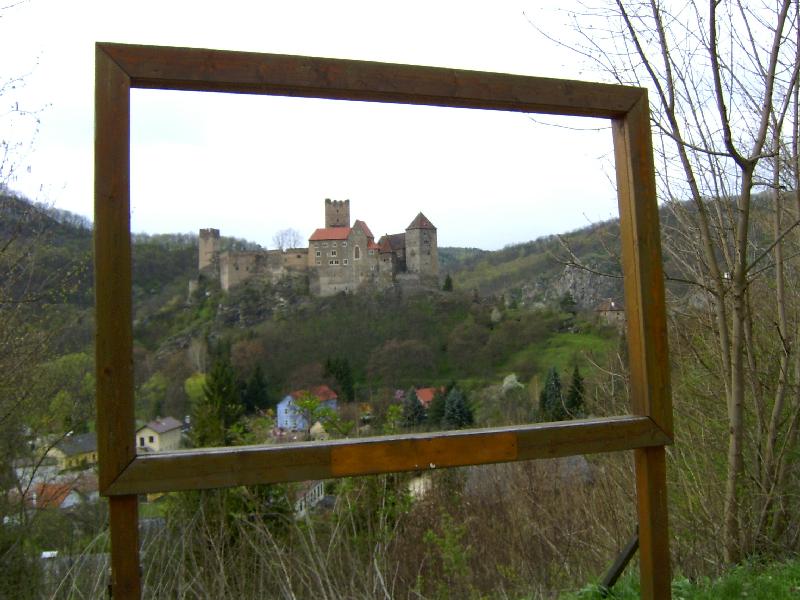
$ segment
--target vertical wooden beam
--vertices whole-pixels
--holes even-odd
[[[631,383],[631,392],[634,414],[649,416],[671,439],[673,432],[667,339],[666,316],[659,222],[647,95],[643,90],[641,100],[632,107],[626,116],[613,122],[614,141],[620,216],[620,231]]]
[[[95,246],[97,425],[100,491],[105,491],[111,483],[135,458],[132,344],[132,306],[130,220],[130,78],[100,47],[96,47],[95,130]],[[137,497],[133,495],[110,499],[112,590],[113,598],[138,599],[141,593],[138,552],[138,514]]]
[[[642,97],[623,119],[615,120],[613,126],[620,218],[630,376],[633,414],[650,417],[671,439],[673,431],[664,292],[658,211],[647,95],[643,93]],[[671,599],[671,585],[665,457],[664,446],[635,450],[636,478],[640,539],[640,576],[642,597],[646,599]]]
[[[138,533],[138,500],[136,495],[109,497],[109,521],[111,545],[111,568],[110,595],[115,600],[139,600],[141,596],[141,586]]]
[[[665,451],[664,446],[639,449],[635,450],[635,463],[637,498],[639,521],[641,597],[646,600],[662,600],[671,598],[671,568],[669,546]]]

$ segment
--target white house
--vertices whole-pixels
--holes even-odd
[[[298,408],[296,402],[304,394],[309,394],[319,400],[321,406],[336,410],[338,397],[336,393],[326,385],[322,385],[308,390],[299,390],[292,392],[283,398],[277,405],[277,426],[282,429],[287,430],[304,430],[308,429],[308,424],[305,417]]]
[[[294,496],[294,513],[295,519],[299,519],[305,517],[308,511],[319,503],[324,497],[324,481],[308,481],[299,485]]]
[[[136,431],[136,447],[138,453],[165,451],[179,449],[181,440],[182,423],[173,417],[166,417],[162,419],[157,419],[148,423]]]

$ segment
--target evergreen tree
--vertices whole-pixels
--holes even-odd
[[[222,446],[230,444],[233,440],[233,428],[238,423],[243,411],[241,400],[241,389],[230,360],[229,349],[222,347],[217,352],[211,368],[206,377],[201,400],[194,408],[192,438],[193,444],[197,447]]]
[[[577,303],[573,296],[568,290],[559,300],[559,308],[564,312],[574,315],[577,313]]]
[[[250,414],[269,407],[270,403],[266,378],[260,365],[257,365],[251,376],[245,384],[242,398],[245,411]]]
[[[457,429],[469,426],[474,423],[474,419],[473,414],[464,394],[458,388],[454,387],[448,394],[446,398],[443,422],[444,426],[451,429]]]
[[[540,394],[540,406],[539,406],[541,418],[546,421],[556,421],[565,419],[567,415],[564,406],[562,394],[562,387],[560,377],[555,367],[552,367],[549,371],[546,380],[545,385]]]
[[[420,425],[425,422],[426,416],[424,407],[418,398],[415,389],[411,388],[406,394],[403,403],[403,423],[405,427],[415,427]]]
[[[345,357],[336,357],[334,358],[328,358],[325,363],[325,370],[324,375],[335,379],[340,392],[346,401],[351,402],[355,399],[354,378],[349,360]]]
[[[437,391],[434,396],[428,408],[427,415],[427,421],[432,429],[441,426],[444,419],[446,399],[448,394],[455,386],[455,382],[450,382],[446,387]]]
[[[585,392],[583,379],[580,373],[577,365],[575,365],[570,386],[568,390],[565,404],[566,411],[569,417],[574,418],[582,417],[585,413],[584,404],[584,398]]]
[[[451,276],[448,272],[444,281],[443,287],[442,290],[448,292],[453,291],[453,281]]]

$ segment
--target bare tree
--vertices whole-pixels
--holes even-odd
[[[727,450],[723,516],[724,560],[731,563],[773,541],[781,532],[789,486],[787,464],[796,448],[800,402],[797,312],[790,310],[786,277],[797,275],[797,253],[787,251],[787,244],[796,242],[800,203],[787,207],[781,191],[785,186],[797,191],[797,150],[798,6],[790,0],[752,6],[740,0],[692,0],[688,2],[615,0],[614,5],[583,3],[583,12],[569,15],[582,40],[575,49],[617,82],[649,87],[661,199],[671,212],[663,229],[665,253],[669,258],[668,274],[684,287],[669,287],[682,297],[674,312],[708,328],[683,333],[681,347],[691,341],[693,355],[719,385],[727,417]],[[773,214],[770,228],[761,226],[764,215]]]
[[[279,230],[273,237],[273,245],[280,250],[286,250],[286,249],[299,247],[302,242],[302,238],[299,232],[292,228]]]

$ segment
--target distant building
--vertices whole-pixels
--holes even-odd
[[[219,229],[200,229],[198,267],[200,275],[218,280],[223,290],[228,290],[251,279],[260,278],[274,282],[293,274],[308,275],[310,292],[318,296],[327,296],[342,292],[356,292],[366,289],[386,289],[395,286],[408,290],[438,288],[439,275],[437,229],[420,211],[403,233],[383,235],[376,243],[373,233],[364,221],[356,220],[351,227],[349,200],[338,201],[325,199],[325,227],[316,229],[309,238],[308,247],[283,250],[221,251]]]
[[[172,416],[151,421],[137,430],[135,434],[137,453],[154,452],[175,450],[180,447],[183,424]]]
[[[431,403],[435,395],[445,389],[441,387],[428,387],[426,388],[416,388],[416,394],[418,399],[423,406],[427,409]]]
[[[595,313],[597,314],[599,319],[610,325],[613,325],[621,328],[625,326],[626,318],[624,308],[621,303],[611,299],[606,299],[599,304],[595,309]]]
[[[277,425],[280,429],[287,430],[300,430],[304,431],[308,429],[309,425],[305,417],[297,406],[297,400],[307,393],[319,400],[321,405],[336,410],[337,406],[338,396],[331,388],[326,385],[322,385],[308,390],[298,390],[286,395],[278,404],[276,408],[277,414]]]
[[[307,481],[297,485],[293,491],[293,507],[295,519],[299,519],[305,517],[309,510],[321,502],[324,497],[324,481]]]
[[[48,450],[47,455],[56,459],[61,470],[81,468],[93,465],[97,463],[97,441],[95,432],[75,435],[68,435]]]

